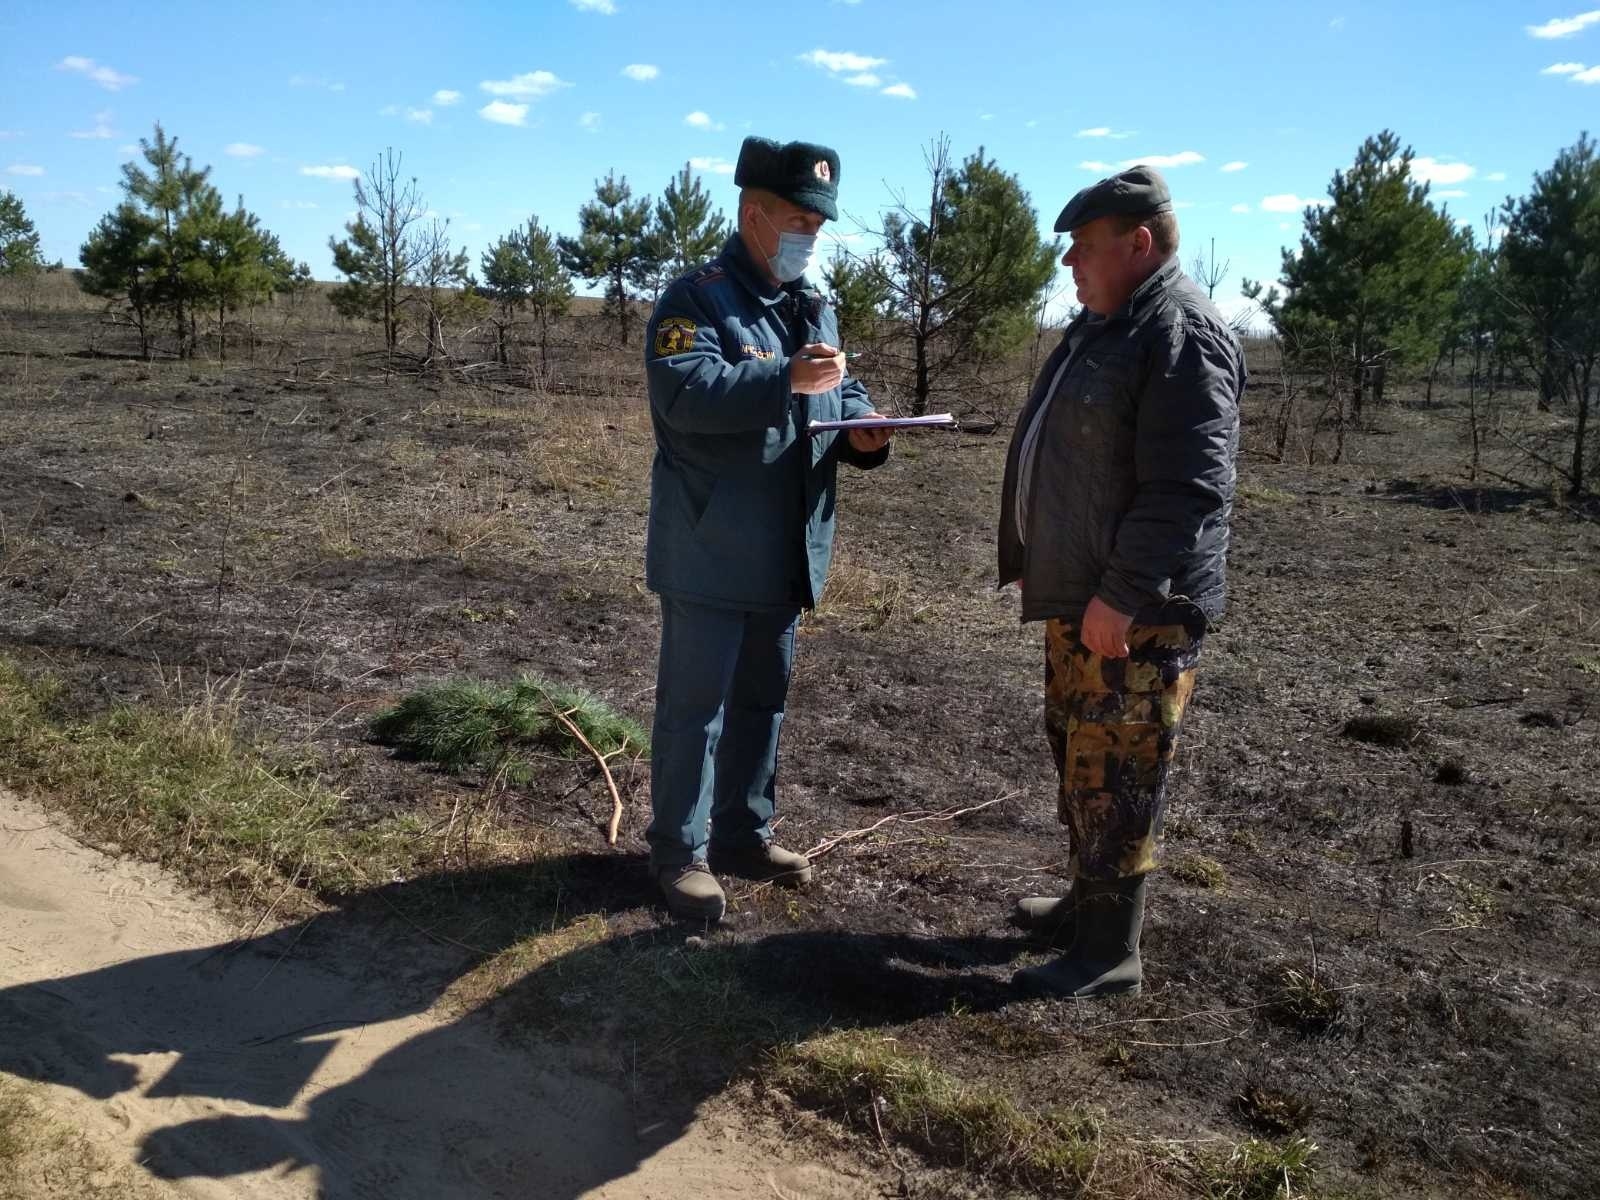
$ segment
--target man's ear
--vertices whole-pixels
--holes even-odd
[[[1147,226],[1139,225],[1133,232],[1133,244],[1138,258],[1143,258],[1150,254],[1153,248],[1153,233]]]

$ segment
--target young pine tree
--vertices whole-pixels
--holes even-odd
[[[507,362],[506,334],[518,311],[525,307],[533,318],[539,342],[542,373],[549,373],[549,330],[554,320],[567,313],[573,293],[572,278],[562,263],[556,240],[532,215],[525,226],[502,237],[482,255],[481,264],[484,281],[482,290],[499,308],[497,351],[499,362]]]
[[[653,270],[653,251],[647,235],[651,204],[647,197],[634,201],[625,177],[620,180],[610,171],[605,179],[595,181],[595,199],[579,208],[580,234],[575,238],[561,237],[558,242],[563,267],[573,274],[605,287],[604,315],[617,320],[621,345],[628,345],[630,288],[647,286]]]
[[[1387,129],[1363,142],[1350,169],[1335,172],[1329,191],[1331,204],[1306,208],[1299,252],[1285,251],[1281,262],[1284,295],[1245,279],[1244,295],[1261,303],[1293,356],[1335,372],[1351,383],[1352,415],[1359,420],[1368,391],[1380,403],[1388,366],[1425,362],[1435,351],[1454,310],[1471,255],[1471,235],[1428,201],[1428,185],[1411,177],[1412,151]]]
[[[1590,490],[1588,444],[1594,438],[1592,394],[1600,361],[1600,161],[1595,142],[1585,132],[1574,145],[1563,149],[1549,169],[1536,174],[1529,194],[1506,202],[1499,216],[1506,229],[1500,246],[1500,294],[1521,334],[1517,340],[1524,358],[1539,375],[1541,408],[1560,400],[1571,407],[1574,419],[1566,484],[1576,496]]]
[[[130,201],[140,206],[155,222],[154,247],[159,259],[155,304],[171,314],[180,357],[188,357],[191,350],[193,320],[180,231],[183,219],[207,192],[210,167],[195,168],[190,157],[179,152],[177,138],[168,138],[160,124],[156,123],[154,140],[140,139],[142,165],[136,160],[123,165],[123,187]]]
[[[161,286],[162,257],[155,242],[159,227],[157,221],[130,200],[104,216],[79,251],[83,268],[78,284],[86,293],[124,304],[140,338],[141,354],[148,360],[151,352],[150,324],[157,307]]]
[[[651,258],[658,264],[660,281],[664,284],[705,262],[717,254],[731,229],[721,210],[713,211],[711,197],[687,162],[669,183],[654,207],[654,220],[649,234]]]
[[[37,272],[43,266],[39,245],[39,237],[32,222],[27,216],[21,199],[9,191],[0,191],[0,276],[16,277]]]

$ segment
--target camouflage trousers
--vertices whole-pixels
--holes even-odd
[[[1144,874],[1156,868],[1155,845],[1164,813],[1166,786],[1179,731],[1194,685],[1196,668],[1207,625],[1204,613],[1184,599],[1166,604],[1156,622],[1133,625],[1128,632],[1129,658],[1112,660],[1093,653],[1079,639],[1078,623],[1052,619],[1046,623],[1045,727],[1059,775],[1058,818],[1068,827],[1073,875],[1077,878],[1107,880]]]

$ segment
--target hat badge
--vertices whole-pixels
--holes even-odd
[[[817,178],[825,182],[831,181],[831,170],[827,160],[820,160],[815,163],[814,173]]]

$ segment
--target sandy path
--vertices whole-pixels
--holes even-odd
[[[43,1083],[47,1105],[116,1161],[138,1162],[181,1195],[224,1198],[429,1198],[527,1197],[539,1200],[676,1200],[680,1197],[836,1200],[878,1194],[864,1181],[788,1155],[723,1112],[682,1126],[637,1120],[625,1091],[565,1069],[558,1051],[533,1056],[508,1049],[481,1021],[435,1021],[396,965],[405,946],[376,942],[301,945],[291,958],[271,938],[229,944],[238,932],[153,867],[108,857],[73,841],[37,807],[0,790],[0,1071]]]

